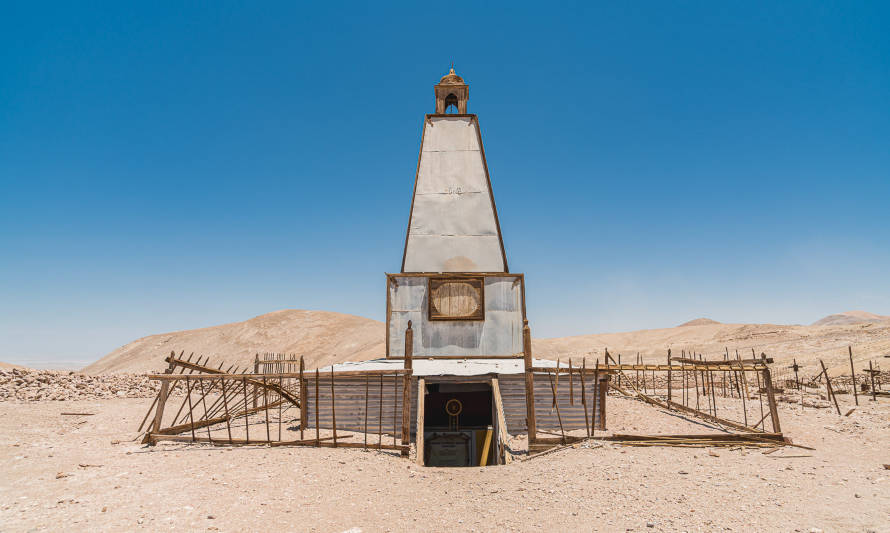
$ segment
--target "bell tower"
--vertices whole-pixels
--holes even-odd
[[[451,106],[455,106],[457,114],[467,114],[468,86],[461,77],[456,74],[452,65],[449,73],[441,78],[438,84],[434,86],[436,103],[435,108],[435,114],[446,114]]]

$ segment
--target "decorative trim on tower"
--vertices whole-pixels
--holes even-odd
[[[458,114],[467,114],[468,86],[461,77],[456,74],[452,65],[449,74],[443,76],[438,84],[434,86],[435,96],[435,114],[446,114],[451,106],[455,107]]]

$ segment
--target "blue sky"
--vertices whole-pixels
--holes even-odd
[[[384,319],[384,272],[399,270],[424,113],[433,111],[433,86],[452,62],[470,85],[469,112],[478,113],[511,270],[526,273],[530,322],[537,337],[672,326],[700,315],[726,322],[809,323],[827,314],[857,308],[890,315],[890,8],[884,2],[715,2],[576,4],[503,3],[404,4],[172,2],[142,5],[63,3],[6,5],[0,27],[0,361],[91,361],[138,336],[236,321],[282,308],[324,309]]]

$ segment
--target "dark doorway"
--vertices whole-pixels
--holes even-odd
[[[493,401],[490,383],[458,383],[442,382],[427,384],[424,405],[424,463],[428,466],[476,466],[494,463],[496,442],[493,420]]]

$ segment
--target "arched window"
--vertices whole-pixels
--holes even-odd
[[[458,100],[457,96],[450,92],[445,99],[445,112],[447,113],[451,112],[449,110],[452,105],[457,113],[458,109]]]

